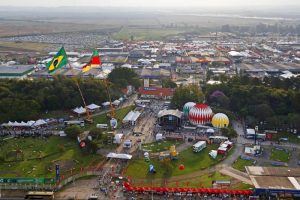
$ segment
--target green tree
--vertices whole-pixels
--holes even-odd
[[[177,87],[172,98],[171,103],[172,107],[175,108],[182,109],[183,105],[187,102],[201,102],[204,100],[204,96],[202,92],[199,87],[200,86],[194,85],[189,85],[187,86],[183,86]]]
[[[108,76],[108,80],[119,87],[120,88],[124,88],[129,85],[131,85],[137,88],[140,86],[140,82],[137,81],[138,77],[138,76],[132,69],[126,68],[116,68],[112,70],[112,71]]]
[[[97,140],[102,138],[103,134],[102,130],[97,128],[93,128],[89,133],[90,137],[91,135],[94,141],[95,138]]]
[[[93,141],[87,140],[85,141],[86,145],[85,149],[88,153],[95,154],[97,152],[98,148],[98,145]]]
[[[177,86],[177,84],[170,79],[162,79],[161,82],[162,87],[169,88],[176,88]]]
[[[229,127],[230,128],[221,128],[221,132],[223,136],[230,138],[236,138],[237,137],[237,133],[233,128]]]
[[[76,125],[72,126],[70,126],[66,128],[64,129],[66,130],[64,130],[68,138],[69,137],[71,139],[77,139],[77,136],[82,133],[82,131],[80,127]]]
[[[261,104],[253,106],[253,109],[251,109],[251,112],[254,117],[260,121],[263,121],[270,117],[274,115],[274,113],[271,107],[267,104]]]

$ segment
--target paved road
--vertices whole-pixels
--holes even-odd
[[[242,144],[243,142],[243,137],[240,136],[244,135],[243,127],[241,123],[236,121],[233,121],[233,127],[236,131],[238,135],[237,140],[236,138],[235,148],[233,150],[234,152],[227,158],[223,161],[222,162],[223,165],[231,166],[238,157],[243,154],[243,152],[244,148]]]

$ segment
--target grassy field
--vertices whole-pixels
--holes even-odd
[[[274,148],[271,153],[270,159],[273,160],[287,163],[289,160],[289,152],[287,152],[283,150],[278,150]]]
[[[297,135],[291,133],[285,132],[279,132],[281,133],[273,134],[273,138],[272,139],[273,141],[277,141],[281,138],[288,138],[288,142],[293,143],[300,144],[300,140],[297,136]]]
[[[218,181],[223,180],[228,180],[232,181],[232,178],[228,176],[223,175],[218,172],[216,172],[209,174],[205,174],[201,176],[195,177],[194,178],[180,181],[168,181],[164,183],[156,184],[151,183],[151,181],[144,182],[138,181],[134,182],[133,185],[140,186],[151,186],[158,187],[166,183],[166,187],[177,187],[182,188],[186,187],[191,188],[211,188],[212,186],[212,182],[218,180]],[[249,189],[254,187],[250,185],[241,182],[237,182],[232,184],[229,186],[229,189]]]
[[[163,140],[165,141],[151,143],[147,144],[145,144],[143,145],[143,149],[148,150],[153,153],[158,152],[169,150],[170,146],[174,145],[177,146],[178,146],[184,142],[180,141],[168,140]]]
[[[96,127],[96,124],[109,124],[109,119],[107,117],[107,113],[103,113],[103,114],[93,117],[93,122],[92,124],[88,124],[86,123],[84,128],[82,129],[87,130],[91,130],[91,129]],[[115,116],[118,121],[118,126],[119,128],[122,123],[123,118],[132,110],[134,110],[135,106],[130,106],[115,110]]]
[[[244,160],[240,158],[238,158],[234,163],[232,166],[233,168],[238,170],[241,171],[245,172],[246,170],[245,171],[245,166],[250,166],[254,165],[253,162],[255,161],[249,160]]]
[[[131,161],[126,171],[126,176],[137,179],[147,178],[145,179],[160,178],[167,178],[173,176],[189,174],[193,172],[205,169],[214,165],[221,161],[222,157],[219,155],[215,160],[211,158],[208,154],[212,149],[217,149],[218,145],[213,143],[212,145],[208,145],[205,149],[198,153],[194,153],[191,148],[179,153],[178,160],[171,161],[163,163],[159,161],[158,156],[151,157],[150,162],[147,162],[142,159],[136,159]],[[155,168],[157,173],[153,174],[148,172],[149,164],[153,164]],[[185,166],[185,170],[180,170],[179,167],[182,163]]]
[[[0,41],[0,48],[6,48],[22,50],[27,50],[41,52],[49,51],[49,47],[50,45],[43,43],[24,42],[4,41]]]
[[[47,139],[35,138],[23,138],[6,140],[0,147],[0,177],[55,177],[55,165],[56,163],[60,164],[62,175],[69,172],[70,169],[74,168],[74,171],[78,170],[82,167],[92,166],[98,163],[102,160],[102,157],[98,155],[85,154],[79,147],[76,141],[72,141],[68,138],[56,137],[54,136]]]

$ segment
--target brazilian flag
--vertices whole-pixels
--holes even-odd
[[[51,73],[55,71],[55,70],[60,68],[66,65],[68,62],[67,54],[66,53],[64,47],[62,47],[54,57],[49,63],[48,62],[46,66],[49,74],[50,73]]]

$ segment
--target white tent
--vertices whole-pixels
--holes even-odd
[[[74,110],[73,108],[73,112],[77,113],[78,114],[82,114],[86,113],[86,109],[82,107],[77,108],[77,106]]]
[[[28,126],[32,126],[35,122],[36,121],[31,121],[33,120],[27,122]]]
[[[130,160],[132,157],[132,155],[128,154],[122,154],[112,153],[112,152],[106,155],[108,156],[105,157],[109,158],[113,158],[122,159]]]
[[[215,150],[211,150],[209,154],[214,160],[217,156],[217,151]]]
[[[137,120],[141,114],[140,112],[136,111],[130,111],[124,118],[122,122],[125,123],[131,123],[132,125],[136,125],[135,124]]]
[[[19,125],[20,127],[20,123],[16,121],[12,123],[14,124],[12,126],[18,127]]]
[[[110,102],[105,102],[101,104],[104,106],[109,106],[110,104]]]
[[[161,133],[157,133],[159,134],[156,134],[156,141],[159,141],[163,139],[163,135]]]
[[[128,64],[124,64],[120,67],[127,68],[132,68],[132,65]]]
[[[118,100],[114,100],[116,101],[112,102],[113,105],[118,106],[121,102]]]
[[[34,126],[39,126],[47,124],[47,122],[43,120],[40,119],[36,121],[33,125]]]
[[[209,133],[214,133],[214,130],[212,129],[207,129],[206,132]]]
[[[23,121],[22,122],[18,124],[23,127],[28,127],[29,125]]]
[[[116,134],[114,137],[114,142],[112,143],[119,144],[122,142],[123,134]]]
[[[87,106],[86,107],[90,110],[95,110],[100,108],[101,107],[95,104],[91,104]]]
[[[219,146],[222,148],[227,148],[228,146],[228,144],[224,143]]]

